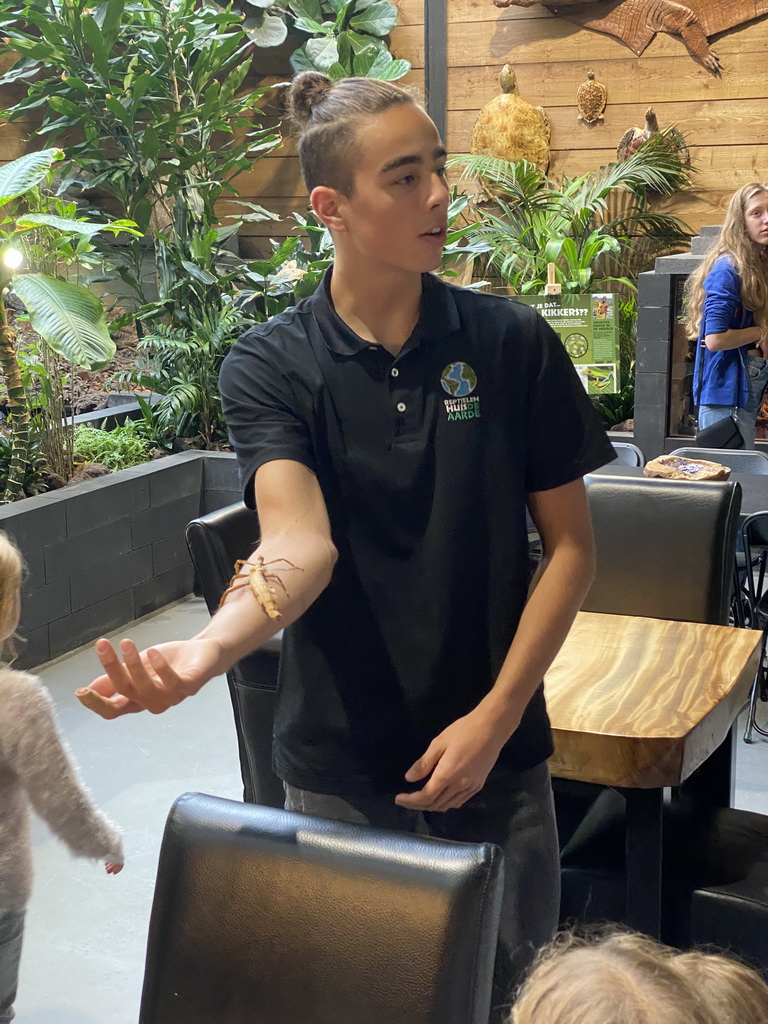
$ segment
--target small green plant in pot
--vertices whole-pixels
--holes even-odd
[[[114,471],[145,463],[151,458],[154,448],[153,444],[142,435],[140,426],[131,422],[108,430],[81,425],[75,428],[74,447],[75,458],[81,463],[99,463]]]

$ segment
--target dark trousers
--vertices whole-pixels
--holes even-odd
[[[505,881],[494,984],[492,1021],[506,1021],[514,989],[538,948],[552,938],[558,923],[560,896],[560,866],[552,792],[547,763],[524,772],[493,771],[483,789],[460,808],[443,812],[415,812],[394,804],[394,794],[347,798],[313,793],[286,785],[286,809],[335,820],[433,836],[438,838],[467,842],[490,842],[499,845],[505,853]]]

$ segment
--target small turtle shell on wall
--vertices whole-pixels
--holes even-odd
[[[594,72],[590,69],[587,73],[587,80],[579,86],[576,95],[576,99],[578,110],[578,120],[588,124],[603,120],[603,114],[607,101],[607,89],[603,84],[595,80]]]

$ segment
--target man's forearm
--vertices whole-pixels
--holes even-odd
[[[264,540],[249,559],[252,564],[258,555],[264,559],[266,573],[275,575],[282,581],[285,590],[275,581],[270,582],[280,613],[280,620],[271,618],[257,600],[249,584],[250,565],[242,566],[243,577],[235,582],[244,585],[229,594],[224,603],[196,638],[216,641],[220,647],[220,658],[215,675],[226,672],[239,660],[262,645],[279,631],[298,619],[330,582],[337,554],[332,545],[321,537],[296,531]]]
[[[559,545],[542,563],[510,648],[494,687],[478,706],[478,710],[487,712],[512,734],[519,723],[520,716],[557,654],[590,587],[594,574],[593,552],[576,545]]]

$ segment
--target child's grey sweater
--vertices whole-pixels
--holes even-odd
[[[0,667],[0,909],[23,909],[29,898],[32,875],[29,812],[30,804],[75,855],[123,863],[123,851],[120,831],[96,807],[79,778],[67,747],[56,726],[50,694],[37,677]]]

